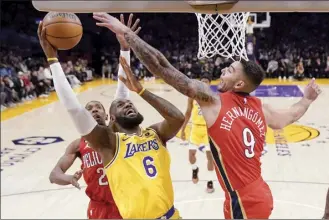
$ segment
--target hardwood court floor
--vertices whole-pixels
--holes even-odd
[[[46,99],[39,99],[5,111],[1,113],[1,218],[76,218],[86,218],[86,210],[89,201],[84,192],[85,184],[81,178],[80,182],[83,187],[81,191],[69,186],[63,187],[51,184],[48,179],[49,173],[70,142],[79,137],[66,111],[58,101],[57,97],[54,92]],[[329,116],[328,112],[329,86],[329,80],[318,80],[324,91],[319,98],[309,109],[306,115],[297,123],[288,127],[281,131],[269,131],[266,138],[267,143],[262,161],[263,176],[270,186],[274,197],[274,209],[271,218],[322,218],[326,193],[329,186],[329,163],[328,159],[329,151]],[[215,175],[209,177],[206,173],[206,158],[201,148],[197,155],[198,163],[200,170],[200,182],[195,185],[191,182],[191,169],[188,162],[187,147],[179,138],[174,138],[168,145],[172,160],[171,170],[175,191],[175,205],[180,211],[183,218],[223,218],[223,193],[216,180],[215,184],[216,192],[208,195],[205,191],[206,182],[209,178],[216,179]],[[306,82],[296,83],[274,80],[266,80],[256,93],[264,102],[269,103],[277,108],[286,107],[299,100]],[[114,82],[106,80],[97,80],[86,84],[77,90],[78,98],[83,105],[92,100],[99,100],[108,108],[113,98],[116,86]],[[187,104],[186,98],[167,85],[157,81],[145,83],[145,87],[175,104],[184,112]],[[146,126],[161,119],[160,115],[149,105],[135,94],[131,94],[131,98],[145,118],[143,125]],[[77,160],[73,167],[67,172],[72,173],[78,169],[81,162]]]

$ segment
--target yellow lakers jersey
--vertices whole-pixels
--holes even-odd
[[[201,108],[198,103],[194,100],[193,101],[192,115],[191,120],[192,118],[192,124],[199,125],[206,125],[206,123],[202,114],[201,109]]]
[[[117,143],[117,149],[114,158],[109,164],[105,166],[106,173],[111,191],[115,202],[123,219],[145,219],[150,218],[154,219],[162,216],[173,206],[174,198],[173,187],[170,172],[170,165],[171,161],[169,153],[167,149],[163,144],[154,130],[150,128],[142,129],[141,135],[131,135],[123,133],[116,133]]]

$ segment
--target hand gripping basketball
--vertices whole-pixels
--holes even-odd
[[[47,29],[43,28],[43,22],[40,22],[38,27],[38,31],[37,31],[40,44],[47,58],[56,58],[57,56],[57,49],[52,46],[48,41],[46,38],[46,30]]]

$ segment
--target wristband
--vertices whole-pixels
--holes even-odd
[[[147,89],[144,88],[137,94],[141,96],[145,91]]]
[[[58,58],[54,57],[55,58],[47,58],[48,63],[49,62],[52,61],[58,61]]]

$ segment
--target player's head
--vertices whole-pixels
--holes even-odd
[[[252,61],[240,60],[242,61],[236,61],[232,63],[229,67],[223,69],[221,72],[222,73],[220,78],[221,82],[218,86],[218,90],[221,92],[231,91],[251,93],[253,91],[259,86],[265,77],[265,73],[261,66]]]
[[[108,114],[107,116],[104,106],[98,101],[91,101],[87,103],[85,107],[92,115],[95,120],[96,120],[99,125],[106,125],[106,122],[108,118]]]
[[[205,74],[201,75],[200,80],[201,81],[209,85],[210,85],[211,81],[211,77],[209,73],[203,73]]]
[[[134,128],[142,123],[144,119],[143,117],[138,111],[134,105],[130,100],[126,99],[121,99],[121,98],[113,101],[110,107],[110,121],[115,124],[116,124],[125,129],[130,129]]]

